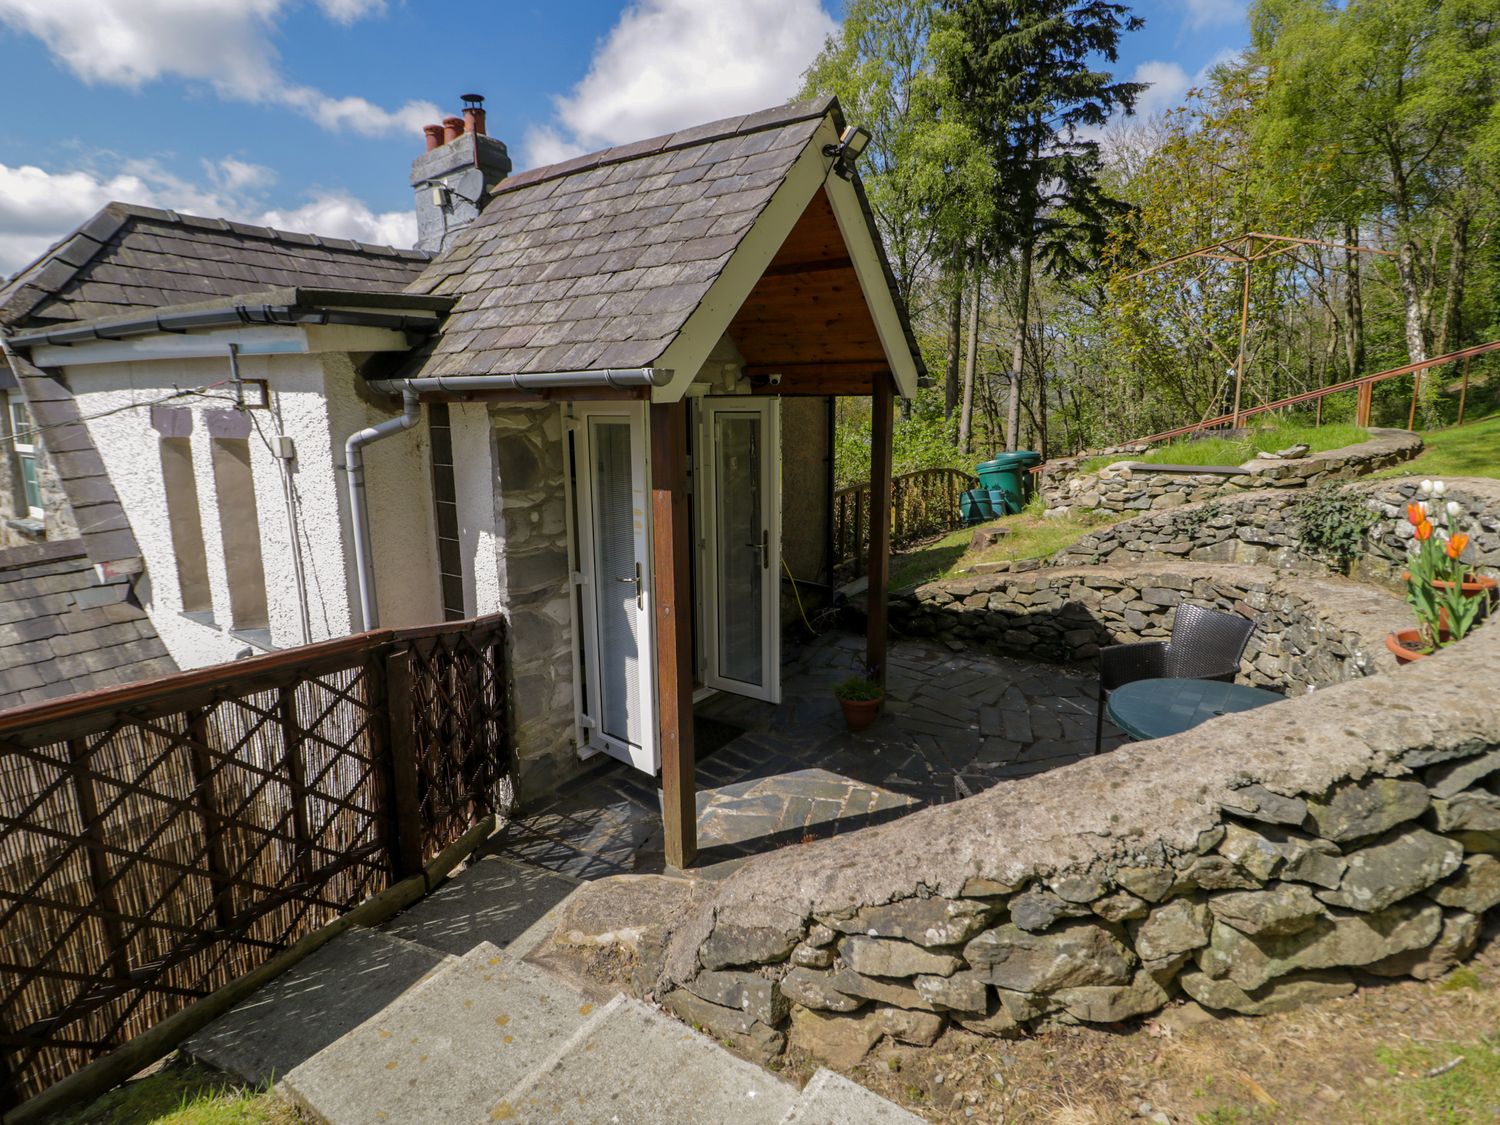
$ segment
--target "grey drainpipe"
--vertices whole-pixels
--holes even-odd
[[[403,390],[403,414],[352,434],[345,443],[345,463],[348,479],[348,489],[363,629],[370,630],[379,625],[362,454],[363,447],[390,435],[410,429],[420,420],[420,404],[417,391],[409,387]]]
[[[344,447],[362,617],[366,631],[379,626],[361,448],[386,436],[412,428],[420,420],[420,393],[459,393],[501,390],[538,390],[577,387],[654,387],[668,385],[673,373],[669,368],[642,368],[434,377],[369,381],[372,389],[403,395],[403,414],[351,435]]]

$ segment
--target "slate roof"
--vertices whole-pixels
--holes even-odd
[[[836,101],[827,98],[707,124],[520,173],[502,182],[480,216],[409,288],[413,292],[456,296],[443,330],[404,374],[425,376],[644,367],[657,360],[695,309]]]
[[[11,325],[94,319],[140,309],[198,302],[279,286],[298,286],[398,292],[417,277],[431,257],[426,252],[383,247],[120,203],[112,203],[0,288],[0,323]]]
[[[128,581],[99,586],[91,563],[79,539],[0,550],[0,710],[69,694],[177,672],[177,666],[156,634],[144,610],[131,599]]]

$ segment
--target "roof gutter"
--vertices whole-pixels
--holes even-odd
[[[150,314],[110,322],[41,329],[15,334],[9,341],[14,346],[66,346],[97,341],[114,341],[133,336],[252,325],[304,326],[309,325],[351,325],[427,333],[435,331],[441,321],[437,313],[409,314],[347,309],[333,309],[291,305],[259,304],[172,313]]]
[[[611,368],[595,370],[452,376],[437,376],[370,380],[369,385],[377,391],[394,394],[407,392],[461,394],[501,390],[512,391],[534,391],[569,388],[630,388],[666,386],[671,380],[674,372],[666,368],[643,367],[621,369]]]

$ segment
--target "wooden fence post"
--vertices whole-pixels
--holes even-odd
[[[415,741],[415,730],[411,696],[411,672],[409,651],[402,649],[386,655],[384,663],[387,705],[391,808],[395,824],[395,863],[398,877],[404,878],[422,869],[423,829]]]
[[[297,714],[295,685],[278,689],[280,722],[286,745],[283,763],[290,795],[294,837],[296,845],[295,863],[302,883],[311,884],[313,871],[311,835],[307,815],[307,790],[305,780],[305,764],[301,758],[305,736]]]
[[[864,488],[855,488],[854,499],[853,570],[853,577],[857,578],[864,573]]]
[[[867,591],[867,643],[866,660],[872,675],[883,686],[886,682],[886,659],[888,639],[888,589],[890,566],[891,509],[892,488],[893,378],[888,373],[875,376],[872,397],[872,445],[871,468],[870,542]]]
[[[223,837],[225,822],[219,810],[213,783],[214,772],[208,747],[208,709],[198,709],[190,714],[188,729],[189,758],[197,800],[200,828],[204,836],[204,849],[210,882],[214,889],[214,912],[217,925],[225,931],[231,930],[233,917],[232,900],[233,884],[225,857]]]
[[[1467,392],[1469,383],[1469,376],[1470,356],[1465,356],[1462,369],[1462,381],[1460,399],[1456,425],[1462,425],[1464,418]]]
[[[129,965],[117,901],[109,874],[106,853],[101,835],[97,799],[94,783],[85,763],[90,754],[85,738],[76,738],[67,741],[71,781],[75,792],[87,860],[90,883],[95,901],[100,905],[99,918],[104,935],[107,959],[115,978],[124,979],[129,975]]]

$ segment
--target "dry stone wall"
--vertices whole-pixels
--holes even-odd
[[[1258,623],[1241,664],[1241,681],[1293,693],[1391,669],[1395,662],[1383,645],[1385,634],[1409,624],[1407,607],[1394,595],[1342,578],[1276,574],[1263,568],[1161,560],[1122,566],[1044,568],[1021,574],[998,573],[923,586],[890,604],[891,627],[908,635],[940,638],[954,645],[1052,661],[1077,661],[1095,657],[1101,645],[1164,638],[1170,634],[1176,606],[1185,602],[1244,615]]]
[[[1266,565],[1325,574],[1329,563],[1303,549],[1294,510],[1304,494],[1264,490],[1146,514],[1090,533],[1049,561],[1053,565],[1074,566],[1098,563],[1117,565],[1162,558]],[[1364,557],[1356,561],[1354,572],[1360,578],[1388,582],[1399,577],[1414,541],[1412,528],[1405,517],[1406,505],[1419,495],[1420,481],[1414,477],[1350,483],[1343,488],[1363,497],[1377,516],[1366,537]],[[1445,497],[1462,505],[1464,524],[1472,535],[1466,558],[1487,573],[1500,574],[1500,481],[1484,478],[1449,478]]]
[[[951,1025],[985,1036],[1010,1036],[1056,1024],[1113,1023],[1150,1013],[1182,995],[1216,1011],[1263,1014],[1350,992],[1363,980],[1439,976],[1474,951],[1485,912],[1500,903],[1500,710],[1478,685],[1500,661],[1500,627],[1485,625],[1458,646],[1388,675],[1353,680],[1254,713],[1226,716],[1169,739],[1137,744],[857,833],[759,857],[736,871],[673,926],[656,992],[676,1012],[764,1058],[792,1045],[847,1066],[882,1036],[927,1045]]]
[[[1043,466],[1039,488],[1048,512],[1060,514],[1073,510],[1118,513],[1164,509],[1255,489],[1299,489],[1331,480],[1351,479],[1410,460],[1421,452],[1423,444],[1418,436],[1405,430],[1371,429],[1370,439],[1357,445],[1291,459],[1255,459],[1239,467],[1227,467],[1219,471],[1197,466],[1178,469],[1123,460],[1093,473],[1078,473],[1079,457]]]

